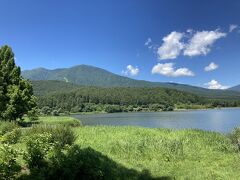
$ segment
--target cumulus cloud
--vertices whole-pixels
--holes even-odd
[[[175,68],[173,63],[165,63],[163,64],[159,63],[153,67],[152,70],[152,74],[159,74],[170,77],[174,77],[187,76],[194,76],[194,73],[187,68],[181,68],[177,69]]]
[[[186,45],[184,50],[183,55],[188,56],[189,56],[205,55],[209,53],[211,49],[210,49],[214,42],[219,39],[226,36],[226,33],[221,32],[218,30],[214,30],[216,31],[197,31],[192,37]]]
[[[158,48],[157,53],[160,60],[173,59],[177,58],[180,54],[184,54],[182,55],[187,56],[193,57],[192,56],[204,55],[208,54],[211,50],[211,48],[216,41],[221,38],[225,37],[228,33],[221,32],[217,29],[213,31],[195,31],[192,29],[187,29],[186,33],[173,31],[162,39],[163,41],[162,45]],[[152,45],[150,45],[152,39],[148,39],[145,43],[148,47]],[[230,27],[233,28],[237,28],[234,26]],[[184,41],[188,39],[187,43]]]
[[[209,65],[204,68],[205,71],[211,71],[216,70],[219,66],[213,62],[212,61]]]
[[[209,82],[205,84],[208,88],[209,89],[225,89],[230,88],[228,86],[224,86],[219,83],[218,81],[213,79],[214,80],[212,80]]]
[[[184,48],[184,44],[181,41],[181,40],[183,37],[184,33],[182,33],[174,31],[169,34],[170,35],[165,36],[162,40],[163,40],[163,44],[159,47],[157,53],[159,57],[160,60],[170,59],[174,59],[180,54],[182,49]]]
[[[234,24],[230,24],[232,25],[229,25],[229,32],[231,32],[235,30],[237,27],[238,29],[238,25]]]
[[[140,71],[138,67],[135,67],[131,65],[128,65],[126,68],[126,70],[123,70],[122,73],[123,74],[127,76],[128,75],[134,76],[138,75],[139,71]]]

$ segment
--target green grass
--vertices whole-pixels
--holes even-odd
[[[114,161],[128,168],[136,169],[137,171],[148,170],[153,177],[168,176],[174,177],[178,179],[238,179],[240,176],[240,171],[239,154],[228,138],[219,133],[209,132],[198,130],[177,130],[177,131],[165,129],[152,129],[133,127],[109,127],[100,126],[96,127],[86,127],[76,128],[75,130],[78,135],[77,143],[83,148],[86,147],[90,147],[97,151],[106,155]]]
[[[80,126],[81,124],[82,123],[78,120],[74,118],[67,116],[43,116],[38,118],[40,119],[37,121],[36,122],[43,124],[59,125],[59,124],[72,126],[73,127]]]
[[[232,144],[230,140],[226,135],[214,132],[210,132],[194,129],[179,130],[161,129],[157,129],[134,127],[94,126],[77,127],[73,126],[73,129],[77,136],[76,144],[80,145],[81,149],[90,148],[104,156],[108,157],[111,161],[116,163],[127,169],[132,169],[138,172],[149,172],[152,177],[171,177],[177,179],[239,179],[240,175],[240,154],[236,146]],[[59,124],[68,124],[75,123],[76,119],[69,117],[58,116],[60,117],[42,117],[37,121],[41,124],[50,124],[54,125]],[[25,150],[24,134],[23,136],[23,140],[14,145],[18,149]],[[25,167],[23,159],[18,159],[21,165]],[[23,128],[23,130],[27,130],[29,128]]]

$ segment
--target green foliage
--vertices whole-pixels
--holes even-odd
[[[21,168],[21,167],[17,162],[17,158],[19,154],[20,153],[11,146],[7,144],[0,144],[0,179],[4,180],[15,179],[16,175],[20,172]]]
[[[183,141],[181,140],[165,140],[163,144],[164,144],[164,149],[163,153],[164,155],[165,161],[170,162],[168,161],[173,161],[181,158],[184,159],[184,158]]]
[[[14,60],[14,55],[10,47],[6,46],[4,46],[0,48],[0,95],[0,120],[13,120],[20,119],[24,116],[23,115],[28,113],[32,108],[36,107],[36,101],[34,96],[33,95],[33,90],[31,85],[28,81],[24,80],[21,76],[21,72],[20,67],[16,66]]]
[[[39,120],[37,122],[41,124],[56,125],[62,125],[72,127],[78,127],[82,125],[80,120],[70,117],[60,116],[45,116],[43,117],[39,117]]]
[[[42,106],[41,113],[44,115],[50,115],[51,113],[51,108],[47,107],[49,106],[44,106],[43,108]]]
[[[36,171],[40,171],[40,169],[45,167],[47,164],[45,157],[47,156],[48,151],[52,150],[54,148],[55,144],[52,137],[52,134],[48,133],[49,132],[45,132],[40,134],[35,134],[31,136],[28,140],[26,144],[27,148],[27,152],[24,155],[24,160],[25,160],[27,164],[29,169],[34,172]]]
[[[48,114],[54,110],[59,108],[63,111],[70,111],[74,113],[81,112],[110,112],[108,113],[117,112],[140,111],[170,111],[174,110],[174,104],[183,104],[198,105],[210,103],[205,99],[192,94],[174,90],[161,88],[108,88],[86,87],[82,87],[73,91],[67,92],[48,94],[48,95],[39,97],[38,102],[39,106],[44,114]]]
[[[10,132],[16,128],[18,128],[18,126],[16,122],[1,121],[0,122],[0,135],[4,135],[5,133]]]
[[[21,130],[20,128],[16,128],[11,131],[6,133],[2,136],[2,141],[3,143],[12,144],[16,144],[19,140],[21,136]]]
[[[240,94],[236,92],[232,96],[224,95],[232,92],[220,90],[209,90],[201,88],[194,89],[184,85],[175,85],[159,87],[136,87],[129,85],[131,87],[92,87],[80,86],[58,81],[33,81],[34,93],[39,96],[38,103],[42,110],[42,114],[49,115],[55,110],[61,108],[61,113],[65,112],[65,111],[74,113],[83,112],[95,112],[112,111],[110,106],[120,106],[116,112],[130,112],[134,110],[137,111],[171,111],[175,108],[186,109],[213,108],[214,107],[235,107],[240,106]],[[178,86],[182,86],[189,90],[184,91]],[[199,95],[203,96],[205,94],[204,98],[199,96]]]
[[[111,113],[117,112],[121,112],[124,110],[120,107],[122,106],[116,105],[106,105],[104,110],[106,111],[104,112]]]
[[[36,107],[32,108],[30,111],[29,110],[27,115],[30,121],[35,121],[39,119],[38,117],[39,115],[39,109]]]
[[[25,132],[25,135],[30,137],[30,139],[32,135],[48,133],[49,134],[51,134],[51,141],[57,143],[60,147],[64,147],[66,145],[72,145],[74,142],[76,138],[76,136],[72,129],[68,126],[60,125],[39,124],[35,125],[34,125]]]
[[[152,176],[157,179],[159,177],[170,177],[173,179],[238,179],[240,175],[239,156],[234,146],[225,135],[218,133],[199,130],[179,130],[159,129],[128,127],[115,127],[100,126],[96,127],[85,127],[74,129],[79,136],[79,138],[75,142],[83,148],[89,147],[105,155],[118,163],[120,163],[131,169],[136,169],[141,172],[147,169]]]
[[[236,127],[238,128],[234,128],[234,129],[229,135],[229,137],[234,145],[236,145],[237,148],[240,152],[240,127]]]
[[[98,152],[91,148],[87,148],[81,149],[78,145],[74,145],[68,149],[67,154],[59,153],[51,159],[50,163],[50,167],[49,169],[50,173],[48,173],[48,179],[106,179],[141,179],[145,178],[147,179],[151,179],[151,176],[148,174],[142,174],[134,170],[128,169],[118,164],[110,159],[106,156],[99,152]]]
[[[59,114],[60,114],[58,110],[53,110],[52,113],[53,116],[59,116]]]

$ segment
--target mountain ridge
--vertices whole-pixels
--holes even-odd
[[[236,85],[236,86],[229,88],[229,90],[240,92],[240,85]]]
[[[213,98],[229,98],[233,99],[236,98],[240,98],[240,93],[235,91],[229,90],[212,90],[200,87],[183,84],[174,83],[166,82],[154,82],[143,80],[137,80],[115,74],[104,69],[88,65],[78,65],[68,68],[60,68],[51,70],[44,68],[40,68],[29,70],[22,71],[22,76],[27,79],[35,81],[45,80],[52,80],[69,82],[74,84],[86,86],[109,87],[160,87],[174,89],[192,93],[202,96]]]

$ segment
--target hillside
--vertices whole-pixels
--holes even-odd
[[[31,82],[33,86],[34,94],[37,96],[41,96],[46,95],[50,93],[64,92],[68,92],[72,90],[76,89],[80,86],[74,84],[61,81],[51,80],[49,81],[31,81]]]
[[[240,92],[240,85],[236,85],[238,86],[235,86],[231,88],[229,88],[229,90],[234,91]]]
[[[188,85],[174,83],[170,83],[152,82],[141,80],[136,80],[126,77],[114,74],[110,72],[103,69],[91,66],[84,65],[80,65],[69,68],[50,70],[42,68],[35,69],[31,70],[23,71],[22,74],[24,78],[32,80],[55,80],[69,82],[74,84],[88,86],[111,87],[163,87],[168,88],[175,89],[196,94],[202,96],[211,98],[224,99],[240,99],[240,93],[238,92],[226,90],[211,90],[199,87],[192,86]]]

